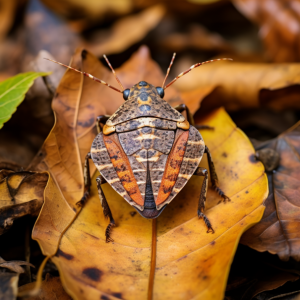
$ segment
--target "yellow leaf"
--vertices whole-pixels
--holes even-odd
[[[211,150],[219,176],[220,186],[231,199],[231,202],[217,204],[221,199],[214,191],[209,190],[207,203],[209,208],[206,212],[215,230],[215,234],[208,234],[203,221],[197,218],[197,206],[200,189],[199,179],[195,175],[157,220],[157,243],[156,264],[153,293],[153,299],[223,299],[224,292],[230,266],[241,234],[251,226],[259,221],[264,211],[263,201],[267,195],[267,181],[262,164],[253,160],[254,149],[245,135],[237,128],[223,109],[219,109],[202,121],[206,124],[215,127],[215,131],[202,131],[204,140]],[[62,282],[67,292],[75,299],[147,299],[151,257],[152,222],[143,218],[107,184],[102,186],[117,224],[112,233],[115,243],[106,243],[104,232],[108,222],[104,219],[95,183],[95,175],[93,179],[92,195],[77,218],[63,236],[57,253],[53,260],[60,272]],[[46,252],[52,237],[44,234],[39,237],[38,241]],[[206,166],[205,157],[201,165]],[[42,243],[48,238],[47,244]]]

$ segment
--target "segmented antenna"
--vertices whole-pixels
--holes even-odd
[[[186,74],[190,72],[191,70],[200,66],[204,64],[205,64],[217,61],[228,60],[233,60],[230,58],[222,58],[220,59],[216,59],[203,62],[195,64],[185,71],[181,73],[167,85],[164,87],[163,88],[165,89],[169,87],[170,86],[181,77]]]
[[[108,59],[104,53],[103,57],[104,57],[106,61],[113,73],[117,81],[121,87],[123,93],[124,89],[124,88],[116,74]]]
[[[67,65],[61,63],[47,58],[43,58],[45,59],[53,62],[63,66],[77,72],[82,74],[94,80],[95,81],[105,85],[114,90],[118,92],[122,93],[122,91],[116,88],[101,80],[88,73],[80,71]]]
[[[176,54],[177,53],[173,53],[173,56],[168,69],[167,68],[167,72],[162,85],[162,88],[164,88],[164,85],[169,74],[171,68],[173,64]]]

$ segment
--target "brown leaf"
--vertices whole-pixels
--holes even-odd
[[[14,19],[14,15],[16,10],[17,5],[17,1],[15,0],[7,1],[4,0],[0,1],[1,8],[0,13],[1,24],[0,27],[0,41],[2,41],[2,40],[11,28],[13,24]]]
[[[156,5],[146,9],[138,14],[134,15],[127,16],[122,19],[118,20],[108,31],[96,32],[95,37],[97,34],[96,40],[93,41],[93,44],[86,44],[86,48],[92,52],[97,55],[110,54],[119,53],[125,50],[130,46],[143,39],[146,34],[158,24],[165,14],[165,10],[164,6],[160,5]]]
[[[0,170],[0,216],[1,214],[0,223],[0,234],[2,234],[10,228],[15,220],[26,215],[37,215],[42,205],[44,198],[44,190],[48,180],[48,174],[44,173],[24,172],[16,172],[5,170]]]
[[[71,0],[61,2],[57,2],[49,0],[42,0],[45,4],[57,13],[64,15],[64,16],[74,18],[74,15],[80,18],[95,19],[93,20],[106,17],[109,14],[115,15],[119,15],[124,14],[130,12],[132,5],[132,1],[128,0],[123,0],[109,1],[111,0],[93,1],[89,0],[85,1]]]
[[[259,251],[268,251],[273,254],[277,254],[283,260],[287,260],[291,257],[298,261],[300,260],[300,238],[299,234],[300,222],[300,190],[299,186],[300,172],[300,121],[296,125],[286,132],[280,135],[276,139],[265,142],[258,146],[256,150],[270,148],[276,151],[280,157],[279,167],[272,173],[268,175],[269,181],[269,195],[265,202],[266,208],[264,215],[261,221],[242,236],[241,243],[246,245]]]
[[[34,267],[35,266],[25,261],[16,261],[18,260],[10,261],[6,261],[2,258],[0,256],[0,268],[6,268],[14,272],[19,273],[23,273],[26,271],[20,266],[23,265]]]
[[[278,259],[274,264],[274,257],[268,253],[262,254],[240,244],[239,246],[230,269],[230,273],[226,289],[226,296],[231,300],[268,299],[270,298],[261,298],[257,295],[267,291],[271,291],[276,294],[276,289],[284,285],[288,282],[294,282],[299,279],[299,272],[290,264],[292,266],[292,270],[288,268],[286,263],[278,264]]]
[[[18,290],[18,286],[19,274],[9,273],[0,273],[0,299],[7,300],[15,300],[17,295]]]
[[[294,62],[300,60],[300,45],[299,41],[300,27],[300,12],[298,0],[276,1],[278,0],[234,0],[233,2],[238,9],[247,17],[259,25],[260,29],[259,34],[265,45],[268,57],[275,62]]]
[[[228,51],[232,50],[230,46],[222,37],[222,36],[216,33],[209,32],[206,28],[200,25],[196,24],[192,24],[189,28],[187,33],[173,33],[163,38],[161,42],[161,46],[170,51],[176,52],[193,49],[199,50],[212,51]]]
[[[262,166],[259,162],[252,162],[249,158],[253,153],[253,148],[243,133],[237,129],[228,116],[222,109],[207,117],[203,122],[216,128],[214,132],[203,132],[203,136],[214,156],[221,186],[232,198],[231,203],[216,205],[220,199],[211,189],[208,195],[208,209],[207,213],[217,232],[213,235],[207,234],[204,223],[196,217],[199,192],[199,182],[195,176],[187,186],[158,219],[157,238],[157,252],[154,291],[154,299],[181,298],[200,296],[206,299],[222,299],[230,264],[241,232],[259,220],[264,210],[262,203],[267,191],[266,180]],[[148,291],[148,281],[150,269],[151,237],[151,220],[147,220],[134,213],[133,209],[106,183],[103,188],[117,224],[113,232],[114,243],[106,243],[104,233],[107,223],[103,215],[94,178],[91,197],[79,215],[62,238],[57,254],[53,259],[60,272],[62,281],[67,291],[77,299],[91,299],[108,298],[145,299]],[[42,212],[36,224],[33,235],[38,241],[44,253],[53,253],[53,246],[57,241],[56,236],[50,231],[46,215]],[[64,216],[64,209],[61,205],[52,216]],[[46,199],[48,207],[57,205],[50,200]],[[202,166],[206,165],[204,160]]]
[[[291,108],[296,109],[300,109],[300,103],[298,100],[300,77],[299,64],[268,64],[224,62],[215,62],[198,68],[187,75],[182,77],[174,84],[181,92],[185,92],[200,89],[204,91],[199,96],[198,102],[201,109],[202,114],[217,107],[222,106],[231,111],[243,108],[250,108],[265,107],[278,110]]]
[[[49,274],[46,274],[46,278],[45,279],[42,283],[41,288],[38,295],[36,296],[32,296],[25,299],[32,300],[51,300],[55,299],[60,300],[70,300],[72,299],[65,291],[62,286],[61,281],[59,277],[53,277]],[[34,282],[24,285],[19,288],[19,292],[21,293],[32,290],[35,286],[36,282]]]

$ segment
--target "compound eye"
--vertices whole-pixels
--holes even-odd
[[[129,95],[130,93],[130,89],[125,89],[123,92],[123,96],[124,100],[128,100]]]
[[[156,87],[156,89],[160,97],[163,98],[164,96],[164,89],[161,87]]]

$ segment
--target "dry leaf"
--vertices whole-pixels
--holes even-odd
[[[231,267],[226,289],[226,299],[235,300],[266,299],[256,295],[258,295],[267,291],[274,291],[288,282],[294,282],[299,279],[299,272],[292,267],[292,269],[288,267],[289,265],[282,262],[279,264],[275,257],[267,253],[262,254],[240,244],[236,253]]]
[[[25,29],[24,36],[25,34],[26,48],[22,56],[21,66],[26,69],[31,62],[38,54],[42,50],[46,50],[59,61],[64,63],[68,62],[70,57],[73,53],[73,49],[82,42],[82,38],[68,26],[65,20],[61,19],[50,10],[40,1],[29,1],[28,5],[26,9],[23,28]]]
[[[103,0],[99,1],[95,0],[88,0],[84,1],[78,0],[69,0],[61,2],[57,2],[49,0],[43,0],[42,2],[44,3],[53,10],[57,13],[62,14],[68,17],[74,18],[74,12],[76,12],[76,16],[82,18],[92,19],[96,19],[103,18],[110,14],[118,15],[123,14],[130,12],[132,5],[132,0],[117,0],[113,1],[107,0]]]
[[[2,234],[10,228],[13,224],[14,220],[26,215],[37,215],[42,205],[44,198],[44,190],[48,180],[48,175],[45,173],[23,172],[24,171],[16,172],[1,169],[0,174],[0,234]]]
[[[295,0],[280,1],[276,0],[234,0],[233,2],[237,8],[247,17],[259,25],[260,29],[259,34],[265,45],[268,57],[275,62],[294,62],[300,60],[299,50],[300,50],[299,38],[300,30],[300,12],[299,1]]]
[[[183,299],[201,296],[204,299],[222,299],[231,262],[241,233],[261,218],[264,209],[262,203],[267,193],[267,182],[261,162],[252,162],[253,148],[243,133],[237,129],[228,116],[222,109],[209,116],[203,123],[216,127],[214,132],[203,132],[203,136],[214,157],[222,189],[233,199],[230,203],[217,205],[220,198],[210,190],[208,196],[208,215],[216,231],[214,235],[206,233],[205,223],[197,218],[197,205],[199,194],[199,179],[195,176],[158,219],[157,232],[157,251],[154,293],[154,299]],[[103,216],[102,209],[99,201],[94,178],[91,198],[63,237],[57,255],[52,259],[59,269],[63,284],[67,292],[75,299],[123,298],[130,299],[146,299],[150,266],[151,240],[151,221],[140,217],[107,183],[103,187],[117,224],[112,235],[116,243],[105,243],[104,234],[107,223]],[[45,254],[52,253],[58,237],[50,230],[46,214],[42,212],[36,224],[33,235],[38,241]],[[55,211],[55,216],[65,216],[65,209],[60,205]],[[46,199],[49,208],[56,203],[52,200]]]
[[[20,261],[16,260],[12,261],[6,261],[2,258],[0,256],[0,268],[5,268],[17,273],[23,273],[26,271],[20,266],[23,265],[34,267],[32,264],[25,261]]]
[[[189,28],[187,33],[173,33],[163,38],[161,42],[161,46],[170,51],[177,52],[192,49],[210,51],[228,51],[232,50],[230,46],[222,37],[222,36],[216,33],[209,32],[206,28],[200,25],[196,24],[192,24]]]
[[[32,296],[25,299],[30,300],[51,300],[55,299],[60,300],[71,300],[71,298],[64,290],[62,286],[61,281],[59,277],[53,277],[49,274],[46,274],[46,278],[45,279],[42,283],[41,288],[38,295],[36,296]],[[19,292],[23,293],[23,292],[32,290],[35,286],[36,282],[33,282],[28,284],[24,285],[19,288]]]
[[[255,226],[244,234],[241,240],[242,243],[259,251],[268,251],[273,254],[277,254],[283,260],[287,260],[291,257],[298,261],[300,260],[300,238],[299,234],[300,222],[300,190],[299,186],[300,172],[300,121],[296,125],[286,132],[278,136],[278,138],[263,143],[256,149],[265,149],[269,148],[274,150],[278,153],[280,158],[279,165],[275,170],[273,174],[268,175],[269,179],[269,195],[265,202],[266,208],[264,215],[260,223]]]
[[[224,62],[216,62],[200,67],[183,77],[174,84],[181,92],[187,92],[196,89],[201,89],[205,92],[200,93],[198,102],[203,114],[217,107],[224,106],[229,110],[237,110],[243,108],[247,108],[268,107],[276,110],[289,109],[300,109],[300,101],[298,101],[300,88],[299,86],[300,80],[299,64],[268,64],[246,63]]]
[[[0,30],[0,38],[1,42],[2,40],[6,35],[11,28],[13,24],[15,11],[16,11],[17,3],[17,1],[15,0],[8,1],[2,0],[0,2],[1,11],[0,9],[0,17],[1,21]]]
[[[97,36],[92,44],[86,44],[86,48],[97,55],[110,54],[119,53],[125,50],[130,46],[138,42],[144,38],[144,36],[160,22],[164,15],[166,10],[163,5],[157,5],[146,9],[138,14],[124,17],[116,22],[109,31],[101,32],[97,32]]]

